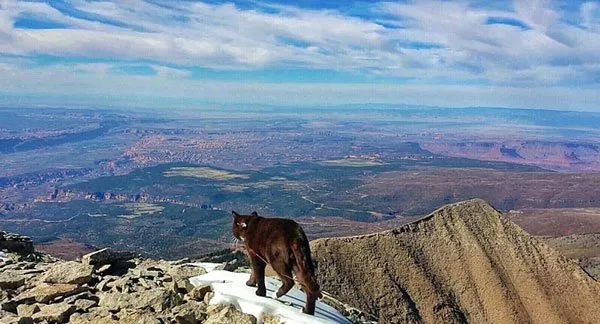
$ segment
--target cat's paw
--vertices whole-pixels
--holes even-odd
[[[252,287],[256,287],[256,285],[257,285],[255,281],[249,280],[246,283],[246,285]]]
[[[256,295],[261,297],[265,297],[266,295],[266,290],[259,289],[257,290],[256,291]]]

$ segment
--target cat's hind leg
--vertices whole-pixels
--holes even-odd
[[[281,261],[277,262],[271,264],[272,268],[278,275],[282,282],[282,285],[275,294],[276,298],[279,298],[289,292],[294,285],[293,276],[291,269],[286,263]]]
[[[306,303],[302,310],[306,314],[314,315],[316,303],[316,301],[321,295],[320,288],[313,275],[306,271],[296,271],[297,277],[300,283],[303,287],[306,294]]]

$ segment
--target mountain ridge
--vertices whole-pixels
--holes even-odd
[[[319,279],[323,288],[346,302],[377,316],[382,323],[524,323],[528,322],[547,323],[591,323],[600,316],[600,311],[595,307],[600,301],[600,284],[595,281],[574,262],[525,232],[480,198],[444,206],[425,217],[395,229],[373,234],[348,237],[319,239],[311,242],[314,258],[317,263]]]

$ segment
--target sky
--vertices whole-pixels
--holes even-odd
[[[24,1],[0,0],[0,106],[48,106],[198,107],[211,103],[303,106],[351,104],[401,104],[452,107],[479,106],[600,111],[600,2],[571,0],[457,1],[420,0],[387,2],[383,1],[308,0],[292,1],[176,1],[154,0],[100,1]]]

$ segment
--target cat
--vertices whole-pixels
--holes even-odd
[[[279,218],[267,218],[259,216],[255,211],[250,215],[241,215],[232,210],[233,222],[232,232],[235,237],[244,242],[251,264],[252,270],[250,279],[245,283],[249,286],[257,287],[256,295],[266,297],[265,276],[265,268],[268,262],[278,275],[283,283],[276,293],[277,298],[286,294],[294,285],[293,272],[306,293],[306,303],[302,310],[306,314],[314,315],[316,300],[322,296],[314,275],[315,271],[312,261],[309,242],[302,228],[294,220]]]

